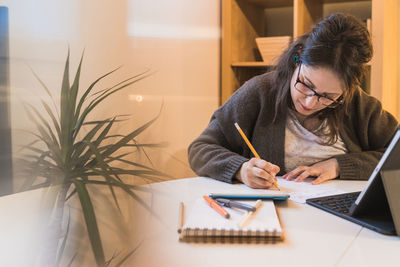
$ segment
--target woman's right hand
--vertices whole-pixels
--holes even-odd
[[[278,166],[261,159],[253,158],[248,161],[243,163],[241,167],[236,176],[240,181],[252,188],[256,188],[263,189],[271,187],[276,175],[280,170]]]

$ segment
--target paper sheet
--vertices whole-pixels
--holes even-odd
[[[295,202],[300,203],[306,203],[306,199],[324,196],[340,194],[345,192],[340,190],[330,188],[323,184],[319,185],[312,185],[311,182],[312,180],[300,182],[288,181],[282,178],[278,178],[278,184],[282,192],[290,194],[290,199]]]
[[[238,225],[245,213],[241,210],[225,208],[230,214],[231,216],[228,220],[222,216],[209,206],[203,198],[196,199],[196,201],[190,211],[182,230],[189,229],[213,229],[223,231],[228,231],[232,230],[235,231],[244,230],[265,232],[267,233],[272,232],[281,233],[282,231],[273,201],[269,200],[263,201],[262,205],[254,214],[248,225],[241,229]],[[255,201],[240,201],[254,206]]]

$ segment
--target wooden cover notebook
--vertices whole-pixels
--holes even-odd
[[[226,219],[209,206],[203,198],[198,198],[191,209],[181,230],[181,234],[179,240],[183,242],[200,242],[223,243],[271,243],[283,240],[283,233],[275,207],[273,200],[264,201],[262,206],[255,212],[246,226],[240,229],[238,224],[245,214],[244,210],[225,208],[230,214],[230,219]],[[255,201],[241,201],[254,206]]]

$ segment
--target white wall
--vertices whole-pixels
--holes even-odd
[[[75,72],[81,53],[85,50],[81,84],[83,90],[99,76],[121,65],[121,69],[103,84],[103,88],[147,69],[154,71],[153,75],[119,94],[96,111],[96,117],[103,118],[118,114],[132,114],[132,119],[119,128],[118,132],[128,132],[156,115],[163,100],[164,106],[160,118],[152,128],[143,134],[140,140],[144,142],[168,142],[170,146],[160,151],[149,151],[155,166],[171,174],[176,178],[194,176],[187,162],[186,150],[189,143],[201,133],[218,103],[219,77],[220,1],[212,0],[193,1],[177,0],[124,0],[120,1],[98,0],[17,0],[0,0],[0,5],[9,7],[10,29],[10,81],[13,136],[13,150],[17,150],[18,146],[27,142],[27,136],[16,129],[33,129],[32,125],[22,110],[22,100],[40,106],[40,98],[47,97],[30,70],[31,67],[47,85],[55,96],[59,94],[63,68],[68,48],[71,52],[71,76]]]

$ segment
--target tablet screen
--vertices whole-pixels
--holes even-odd
[[[400,136],[400,126],[388,147],[378,163],[376,167],[370,177],[366,185],[360,194],[355,202],[357,206],[361,200],[370,187],[372,183],[379,175],[378,175],[382,168],[391,169],[395,167],[399,169],[400,169],[400,162],[398,158],[395,157],[400,157],[400,146],[399,142]]]

